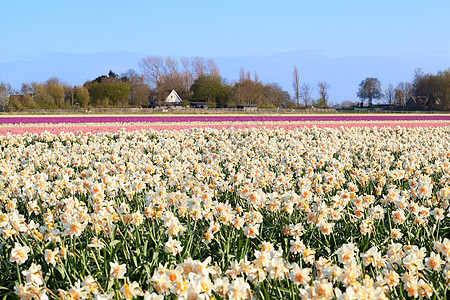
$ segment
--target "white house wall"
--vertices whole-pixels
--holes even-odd
[[[182,101],[182,100],[176,92],[177,91],[173,90],[171,92],[166,99],[165,102],[170,103],[181,103]]]

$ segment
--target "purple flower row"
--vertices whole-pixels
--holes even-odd
[[[269,116],[210,116],[206,115],[202,116],[89,116],[57,117],[0,117],[0,124],[22,124],[53,123],[110,123],[117,122],[126,123],[145,122],[149,123],[160,122],[249,122],[300,122],[304,121],[315,122],[321,122],[325,121],[332,122],[347,121],[345,122],[366,121],[450,121],[450,114],[446,115],[375,115],[321,115],[313,116],[309,115],[305,116],[294,115],[290,116],[279,116],[275,115]]]

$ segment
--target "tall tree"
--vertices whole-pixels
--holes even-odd
[[[48,96],[50,101],[55,104],[57,108],[64,108],[65,96],[64,88],[59,79],[54,77],[51,78],[46,81],[46,87]]]
[[[43,109],[52,109],[57,108],[57,106],[55,100],[49,93],[47,88],[47,84],[45,84],[33,82],[32,84],[33,90],[33,98],[35,101],[37,107]]]
[[[382,97],[381,86],[381,84],[378,78],[374,78],[368,77],[360,83],[358,93],[357,91],[357,96],[362,100],[368,100],[368,106],[371,107],[373,106],[373,99],[378,99]]]
[[[439,79],[438,81],[440,89],[439,87],[440,92],[438,94],[436,103],[436,107],[443,110],[449,111],[450,109],[450,68],[446,69],[446,70],[438,72],[437,76]]]
[[[26,93],[28,94],[23,94],[22,103],[24,108],[29,109],[37,109],[38,107],[33,98],[32,94],[30,94]]]
[[[402,91],[403,97],[402,103],[403,106],[406,105],[407,101],[413,96],[413,86],[411,83],[407,82],[401,82],[397,85],[397,89],[399,89]]]
[[[29,94],[32,95],[33,93],[33,85],[28,83],[22,83],[21,92],[21,93],[25,95],[25,94]]]
[[[134,106],[138,106],[147,105],[149,101],[150,92],[150,88],[144,81],[144,76],[139,75],[135,70],[131,69],[121,75],[122,81],[129,83],[130,87],[130,93],[129,104]]]
[[[387,102],[387,104],[392,105],[394,103],[395,95],[395,91],[394,86],[390,83],[387,87],[384,92],[384,97]]]
[[[10,84],[8,83],[0,82],[0,107],[5,108],[8,106],[9,98],[9,96],[13,93],[13,89],[12,89]]]
[[[394,102],[396,106],[404,106],[405,104],[405,97],[404,93],[401,88],[396,88],[394,92]]]
[[[182,76],[183,90],[188,93],[190,92],[190,88],[195,80],[193,75],[190,69],[190,62],[189,58],[183,57],[181,59],[180,57],[181,68],[182,66],[181,72]],[[186,98],[190,98],[191,95],[187,94]],[[183,98],[184,97],[180,95],[180,97],[182,97]]]
[[[139,64],[140,67],[146,80],[150,85],[151,88],[155,88],[161,84],[165,74],[164,65],[164,60],[162,57],[150,56],[143,59]]]
[[[432,108],[436,109],[438,100],[437,97],[438,91],[437,93],[436,77],[431,74],[426,74],[418,67],[415,71],[414,77],[412,85],[412,93],[414,97],[415,95],[416,100],[420,98],[422,100],[417,102],[422,108]]]
[[[320,97],[317,101],[314,102],[314,106],[318,108],[327,108],[329,107],[328,102],[328,93],[329,85],[325,82],[319,82],[318,85],[318,89]]]
[[[300,89],[300,99],[302,99],[305,107],[307,108],[310,104],[312,99],[311,96],[313,89],[309,83],[303,83]]]
[[[174,88],[182,99],[189,99],[192,95],[190,88],[196,79],[203,75],[211,75],[220,76],[220,73],[213,59],[206,59],[201,57],[185,58],[181,58],[179,61],[169,57],[165,59],[161,57],[147,57],[140,62],[140,66],[145,79],[152,89],[153,93],[156,97],[156,103],[161,105],[167,92]]]
[[[288,108],[292,108],[296,106],[295,102],[291,101],[291,98],[288,92],[282,89],[278,84],[274,83],[270,84],[268,84],[264,85],[263,90],[264,95],[267,99],[267,102],[271,104],[275,107]]]
[[[195,78],[197,78],[205,74],[216,75],[220,75],[220,72],[213,59],[206,59],[202,57],[194,57],[191,59],[192,69]]]
[[[268,101],[264,94],[264,86],[261,82],[257,82],[250,79],[250,74],[248,73],[239,81],[234,84],[232,90],[232,95],[230,98],[230,105],[245,104],[251,104],[256,105],[260,107],[274,107]]]
[[[294,66],[293,73],[293,79],[292,83],[294,91],[294,96],[296,103],[297,107],[301,106],[300,105],[300,82],[299,77],[298,70],[296,66]]]
[[[87,108],[89,103],[89,93],[88,89],[83,86],[79,86],[74,89],[74,97],[75,99],[79,104],[82,108]]]

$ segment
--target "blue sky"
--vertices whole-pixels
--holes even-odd
[[[362,1],[336,0],[308,1],[295,0],[265,1],[234,0],[222,1],[205,0],[123,1],[52,1],[2,1],[0,15],[1,40],[0,45],[0,81],[11,83],[16,88],[20,88],[21,82],[44,81],[53,76],[71,84],[78,85],[112,70],[119,74],[131,68],[139,71],[138,62],[146,56],[197,57],[214,58],[224,78],[231,82],[238,79],[241,66],[251,72],[257,71],[261,81],[278,83],[292,94],[292,71],[294,64],[298,67],[301,81],[316,86],[320,80],[329,83],[330,101],[334,103],[356,99],[358,84],[366,77],[379,77],[384,89],[388,84],[412,80],[415,68],[421,67],[423,71],[433,73],[450,67],[450,0],[409,1],[399,0]]]

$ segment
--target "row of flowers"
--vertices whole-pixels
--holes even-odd
[[[367,121],[382,122],[391,121],[395,122],[402,121],[450,121],[450,115],[446,114],[413,115],[405,114],[369,115],[364,114],[360,115],[346,114],[337,114],[335,115],[190,115],[168,116],[150,116],[146,115],[134,116],[47,116],[15,116],[11,117],[5,116],[0,117],[0,124],[32,124],[55,123],[133,123],[176,122],[350,122]]]
[[[357,127],[391,127],[389,128],[402,127],[408,128],[415,127],[443,127],[450,126],[450,122],[438,121],[427,121],[425,122],[419,121],[384,122],[362,121],[360,122],[291,122],[287,123],[283,122],[206,122],[208,123],[194,122],[166,123],[88,123],[82,124],[74,123],[54,124],[56,123],[44,124],[8,124],[0,125],[0,135],[14,134],[35,133],[50,132],[48,133],[57,134],[71,132],[89,132],[93,133],[110,132],[116,132],[122,130],[131,131],[155,129],[156,130],[182,130],[194,128],[231,129],[237,129],[257,127],[261,127],[270,129],[281,128],[288,130],[293,130],[299,128],[311,128],[315,127],[324,128]]]
[[[150,300],[173,296],[182,299],[230,298],[234,299],[273,298],[334,299],[371,299],[421,297],[444,298],[450,286],[450,127],[422,128],[398,128],[342,127],[335,128],[303,127],[290,130],[254,127],[238,129],[195,128],[190,130],[150,130],[91,133],[45,133],[0,136],[0,253],[2,268],[0,275],[0,296],[29,298],[99,299],[143,297]]]
[[[241,125],[274,125],[281,124],[279,125],[290,124],[300,126],[304,124],[322,124],[326,125],[329,124],[333,126],[339,125],[344,126],[356,124],[373,126],[373,124],[380,124],[389,125],[393,123],[396,124],[407,124],[411,123],[416,124],[436,124],[443,126],[450,124],[450,121],[436,120],[428,120],[424,121],[416,120],[411,121],[407,120],[393,122],[391,121],[355,121],[351,122],[347,121],[234,121],[200,122],[196,121],[182,122],[106,122],[98,123],[94,122],[80,123],[14,123],[8,123],[0,124],[0,128],[21,128],[44,127],[89,127],[102,126],[109,127],[142,126],[185,126],[196,127],[200,125],[218,125],[229,126],[234,124]]]

